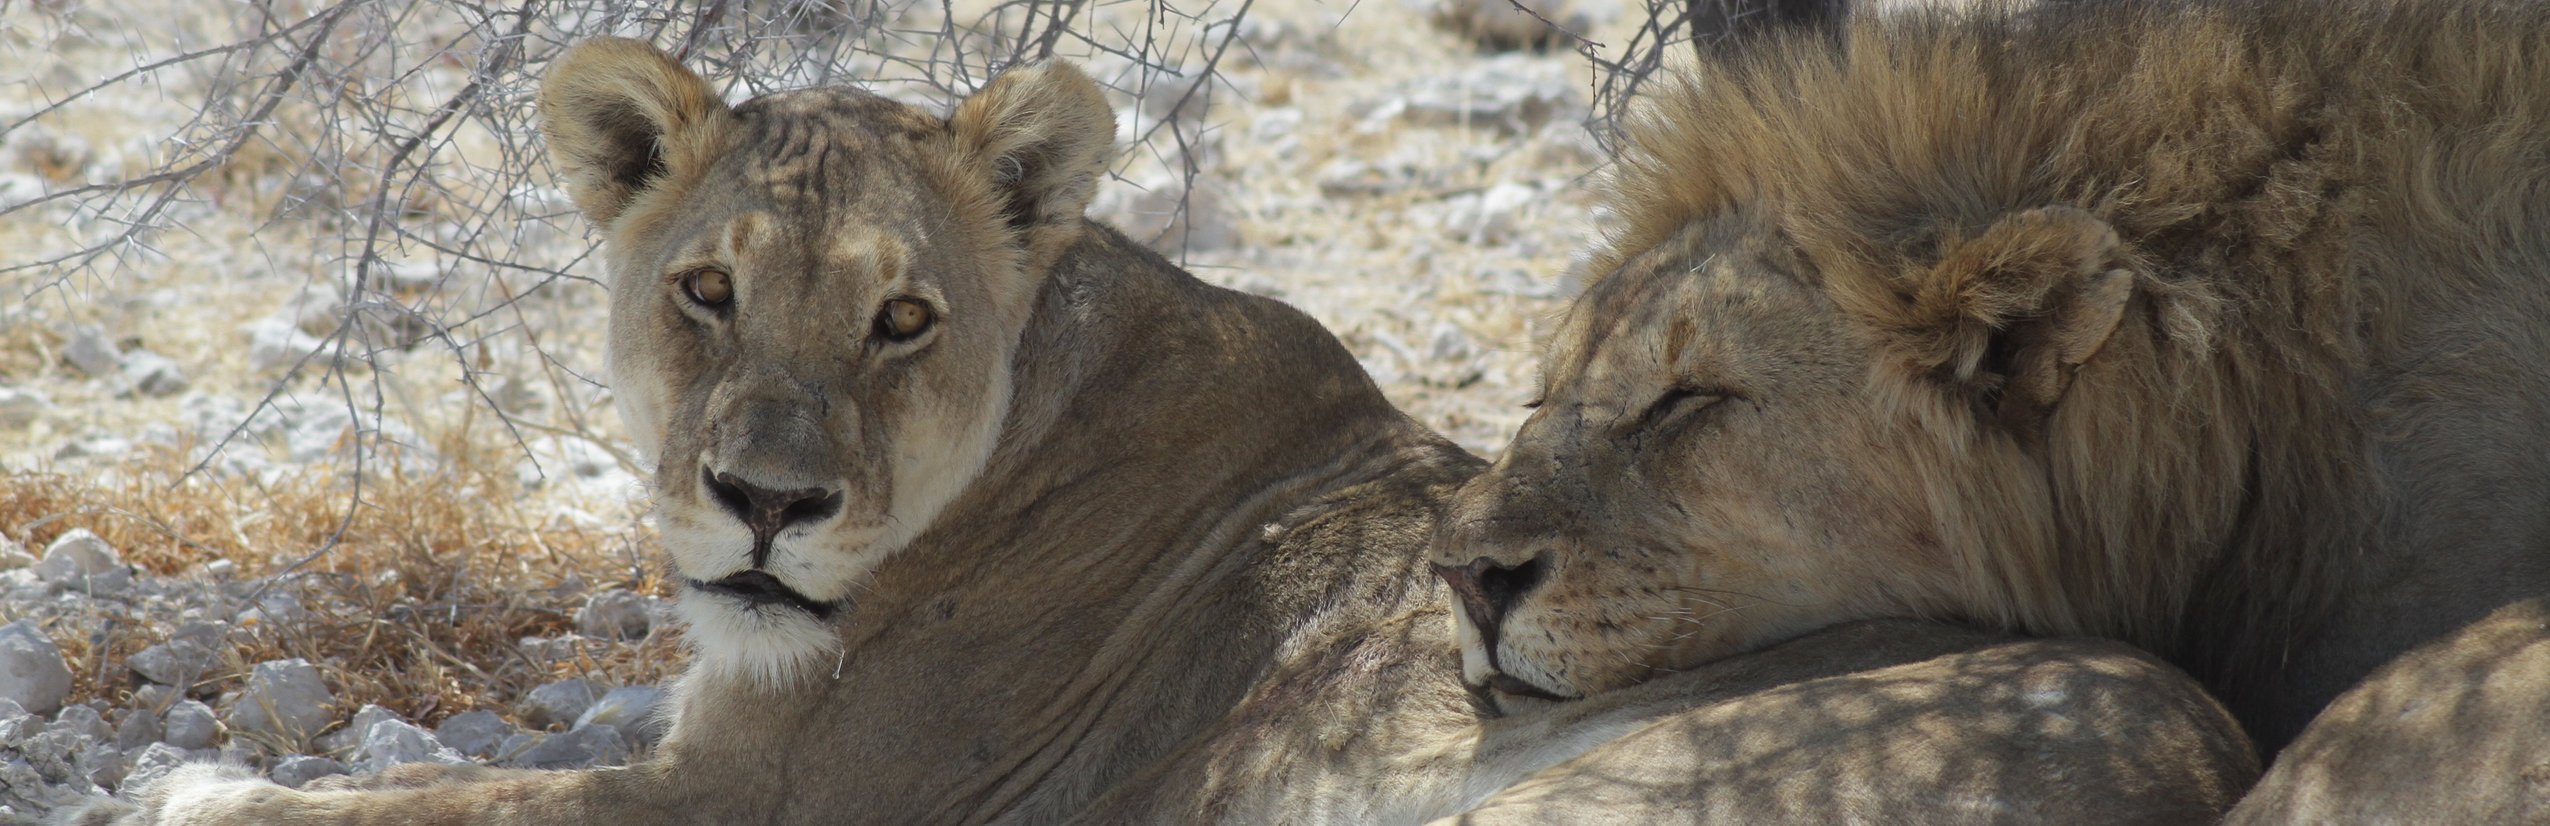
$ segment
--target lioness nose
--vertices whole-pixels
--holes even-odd
[[[1493,629],[1521,598],[1539,585],[1547,575],[1547,553],[1536,555],[1518,566],[1505,566],[1482,556],[1460,567],[1435,565],[1434,570],[1445,580],[1472,621],[1484,630]]]
[[[823,520],[839,512],[844,498],[840,492],[818,488],[779,490],[758,486],[731,473],[717,472],[703,468],[703,486],[722,506],[747,526],[757,538],[764,540],[789,527]]]

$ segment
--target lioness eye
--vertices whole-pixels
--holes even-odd
[[[726,305],[732,299],[732,284],[730,275],[717,269],[698,269],[684,274],[681,279],[683,290],[689,298],[705,307],[714,309]]]
[[[914,299],[899,298],[888,301],[881,309],[875,321],[876,335],[890,341],[908,341],[927,331],[934,320],[934,314],[928,305]]]

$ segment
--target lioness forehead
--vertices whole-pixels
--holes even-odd
[[[947,129],[945,121],[920,109],[867,92],[848,88],[825,88],[778,93],[754,99],[736,108],[738,125],[725,158],[736,182],[752,187],[782,213],[813,217],[834,206],[861,201],[886,192],[909,192],[920,183],[919,167]]]

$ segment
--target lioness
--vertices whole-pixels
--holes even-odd
[[[697,656],[676,693],[673,727],[655,754],[628,769],[550,773],[411,765],[330,788],[286,790],[230,769],[192,767],[80,822],[224,824],[1410,823],[1463,812],[1502,788],[1564,760],[1605,771],[1604,743],[1653,729],[1749,749],[1881,739],[1888,760],[1749,760],[1693,749],[1675,783],[1604,811],[1639,818],[1708,797],[1759,811],[1875,811],[1895,820],[2123,816],[2218,811],[2256,768],[2228,718],[2181,674],[2115,645],[2004,641],[1932,626],[1844,630],[1607,702],[1481,723],[1457,677],[1447,595],[1424,567],[1423,547],[1448,495],[1479,463],[1394,410],[1331,335],[1282,303],[1209,287],[1082,215],[1116,134],[1098,88],[1075,69],[1052,63],[1010,69],[943,118],[852,89],[801,90],[727,107],[702,80],[643,43],[606,39],[578,46],[549,70],[540,95],[544,131],[573,196],[610,246],[612,379],[634,433],[657,465],[657,509]],[[2012,782],[2049,767],[2068,780],[2056,786]]]
[[[2040,633],[2111,635],[2162,652],[2210,684],[2270,751],[2290,740],[2329,700],[2394,655],[2550,587],[2550,123],[2550,8],[2534,3],[2279,2],[2054,4],[2023,13],[1900,13],[1855,20],[1841,38],[1792,37],[1711,62],[1653,102],[1618,163],[1611,232],[1585,270],[1595,277],[1545,347],[1539,407],[1495,466],[1462,489],[1433,556],[1464,595],[1465,679],[1517,702],[1593,695],[1851,618],[1949,617]]]

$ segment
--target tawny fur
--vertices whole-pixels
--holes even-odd
[[[2025,11],[1913,12],[1854,21],[1838,39],[1784,38],[1711,61],[1649,101],[1612,178],[1611,226],[1587,265],[1593,304],[1553,348],[1553,402],[1574,404],[1574,374],[1641,303],[1607,295],[1604,280],[1727,267],[1736,281],[1784,271],[1808,288],[1787,324],[1825,325],[1799,341],[1835,342],[1866,374],[1846,395],[1851,422],[1763,428],[1763,438],[1864,445],[1855,487],[1873,545],[1833,549],[1825,571],[1890,570],[1894,579],[1821,601],[1821,621],[1894,612],[1970,618],[2037,632],[2111,635],[2163,652],[2218,689],[2271,749],[2293,736],[2322,704],[2391,656],[2512,600],[2550,590],[2550,391],[2550,61],[2550,6],[2477,0],[2277,2],[2050,4]],[[1645,673],[1674,669],[1818,624],[1803,612],[1718,649],[1608,653]],[[1502,470],[1480,481],[1461,520],[1486,526],[1504,518],[1487,503],[1518,490]],[[1440,551],[1442,564],[1526,553],[1485,537]],[[1723,487],[1667,493],[1683,509],[1732,495]]]
[[[2109,644],[2002,639],[1923,624],[1850,629],[1599,701],[1481,721],[1457,679],[1446,598],[1421,553],[1451,491],[1478,463],[1395,410],[1330,334],[1280,302],[1211,287],[1081,215],[1114,129],[1092,82],[1060,63],[1012,68],[943,118],[854,89],[801,90],[725,107],[698,78],[642,44],[606,40],[575,49],[546,80],[543,116],[566,182],[610,246],[613,383],[622,411],[657,466],[654,504],[695,649],[664,744],[635,766],[581,773],[416,766],[299,791],[199,767],[70,820],[135,824],[431,824],[1414,823],[1456,813],[1563,762],[1592,777],[1629,763],[1676,776],[1630,804],[1607,798],[1584,815],[1660,816],[1702,796],[1751,811],[1813,811],[1820,803],[1766,777],[1850,794],[1890,822],[1969,821],[1978,798],[2016,822],[2219,811],[2256,770],[2241,735],[2185,676]],[[1603,744],[1656,724],[1693,739],[1763,729],[1840,748],[1868,736],[1900,741],[1893,757],[1955,772],[1958,782],[1844,760],[1760,767],[1704,750],[1659,753],[1651,736],[1614,755]],[[832,491],[833,506],[786,529],[756,533],[721,475],[776,491]],[[940,319],[925,341],[880,340],[882,302],[927,300]],[[711,585],[749,569],[832,613],[739,599]],[[1855,694],[1897,714],[1875,720],[1826,713]],[[2053,695],[1998,689],[2016,669],[2051,680]],[[687,286],[705,269],[727,286],[710,302]],[[2042,770],[2068,778],[2058,787],[2003,782]],[[1909,737],[1943,725],[1958,737]]]

